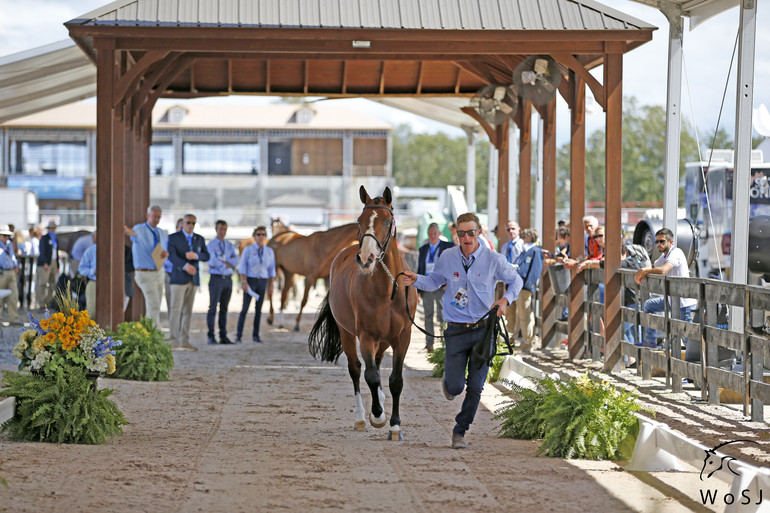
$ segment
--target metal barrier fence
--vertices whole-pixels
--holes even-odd
[[[687,379],[700,389],[702,399],[710,404],[719,404],[719,388],[729,389],[740,395],[744,415],[750,415],[752,421],[763,421],[763,405],[770,402],[770,383],[764,383],[765,375],[770,375],[765,369],[766,362],[770,365],[770,336],[763,325],[752,327],[752,313],[760,311],[764,322],[764,312],[770,311],[770,289],[730,283],[713,279],[672,277],[648,275],[641,287],[634,282],[635,271],[620,269],[622,286],[634,291],[636,299],[635,305],[621,306],[621,318],[624,323],[630,323],[629,330],[621,330],[621,345],[622,355],[636,359],[637,373],[648,380],[654,368],[661,369],[665,374],[665,385],[674,392],[682,392],[682,379]],[[583,343],[583,355],[597,361],[601,361],[604,342],[601,318],[604,306],[600,299],[599,289],[604,280],[604,271],[600,269],[583,270],[587,293],[584,322],[586,326]],[[653,328],[663,335],[663,350],[636,346],[626,335],[631,332],[638,342],[644,328]],[[676,304],[680,297],[697,299],[692,322],[680,320],[680,308],[670,308],[670,303]],[[644,303],[652,294],[669,298],[664,304],[663,315],[643,312]],[[729,330],[719,311],[732,310],[737,329]],[[556,305],[559,310],[568,305],[569,292],[556,295]],[[566,321],[555,321],[555,331],[566,335],[568,331]]]

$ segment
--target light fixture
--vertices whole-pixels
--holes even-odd
[[[371,41],[365,40],[352,40],[352,47],[355,48],[364,48],[366,49],[371,48]]]

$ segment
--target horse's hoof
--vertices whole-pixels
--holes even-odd
[[[378,419],[370,415],[370,422],[372,426],[378,429],[384,427],[386,423],[387,419],[385,414],[383,412],[380,419]]]
[[[300,327],[298,325],[294,327],[294,330],[295,332],[299,332],[300,331]]]
[[[272,325],[273,324],[273,320],[269,318],[268,317],[267,321],[266,321],[268,325]]]
[[[403,441],[403,435],[401,430],[400,429],[396,430],[391,429],[389,432],[388,436],[388,440],[399,441]]]
[[[367,430],[365,421],[364,420],[360,420],[355,422],[354,426],[354,430],[357,431],[365,431]]]

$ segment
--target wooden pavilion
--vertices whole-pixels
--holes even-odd
[[[530,55],[549,54],[560,64],[564,75],[558,90],[571,109],[571,226],[582,226],[585,189],[585,91],[586,85],[606,114],[606,162],[605,367],[612,368],[620,358],[620,252],[622,85],[623,54],[650,40],[655,27],[591,0],[243,0],[119,0],[66,23],[72,38],[97,65],[97,201],[98,261],[97,320],[111,327],[122,321],[124,225],[143,221],[149,198],[149,153],[152,109],[159,97],[188,98],[235,94],[323,96],[330,97],[435,96],[471,97],[479,88],[492,83],[511,84],[513,68]],[[556,176],[555,100],[536,109],[544,121],[544,176],[543,201],[543,227],[555,227]],[[494,127],[481,122],[499,153],[498,236],[503,241],[508,201],[508,123]],[[573,278],[570,299],[569,344],[572,357],[583,347],[584,288],[580,276]],[[522,100],[514,120],[520,128],[520,170],[531,169],[531,104]],[[554,342],[555,301],[547,273],[542,279],[544,345]],[[530,226],[531,190],[530,173],[520,173],[518,222],[524,227]],[[128,316],[135,319],[142,313],[143,303],[136,300]],[[588,72],[603,65],[602,81]],[[543,236],[543,247],[553,249],[553,237]],[[582,254],[581,244],[573,244],[572,252]]]

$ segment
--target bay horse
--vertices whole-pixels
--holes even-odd
[[[282,289],[280,308],[281,313],[285,309],[288,298],[289,287],[295,274],[305,276],[305,286],[299,312],[296,318],[294,331],[300,331],[300,323],[302,312],[307,302],[310,291],[314,283],[319,279],[328,279],[332,262],[336,255],[346,247],[355,243],[358,239],[358,226],[355,222],[320,232],[316,232],[306,237],[301,236],[293,238],[278,246],[272,247],[275,253],[276,267],[282,271],[285,277],[286,286]],[[274,311],[271,299],[270,306],[270,312],[267,320],[268,324],[272,324],[274,319]]]
[[[410,343],[412,323],[407,315],[407,297],[409,311],[413,319],[417,301],[417,294],[407,296],[405,287],[397,287],[396,281],[401,271],[409,268],[401,256],[395,241],[396,229],[390,189],[386,187],[382,197],[370,198],[363,185],[359,192],[364,208],[357,221],[359,245],[344,248],[332,262],[329,290],[309,337],[309,349],[312,356],[335,363],[343,351],[347,357],[349,374],[353,382],[355,398],[354,415],[354,429],[365,430],[365,413],[359,383],[362,365],[357,353],[356,337],[365,366],[364,376],[372,395],[370,422],[376,428],[384,427],[386,420],[384,405],[385,397],[380,380],[380,366],[385,350],[391,346],[393,355],[389,386],[393,402],[388,439],[403,440],[400,426],[399,401],[403,385],[402,373],[405,356]]]

